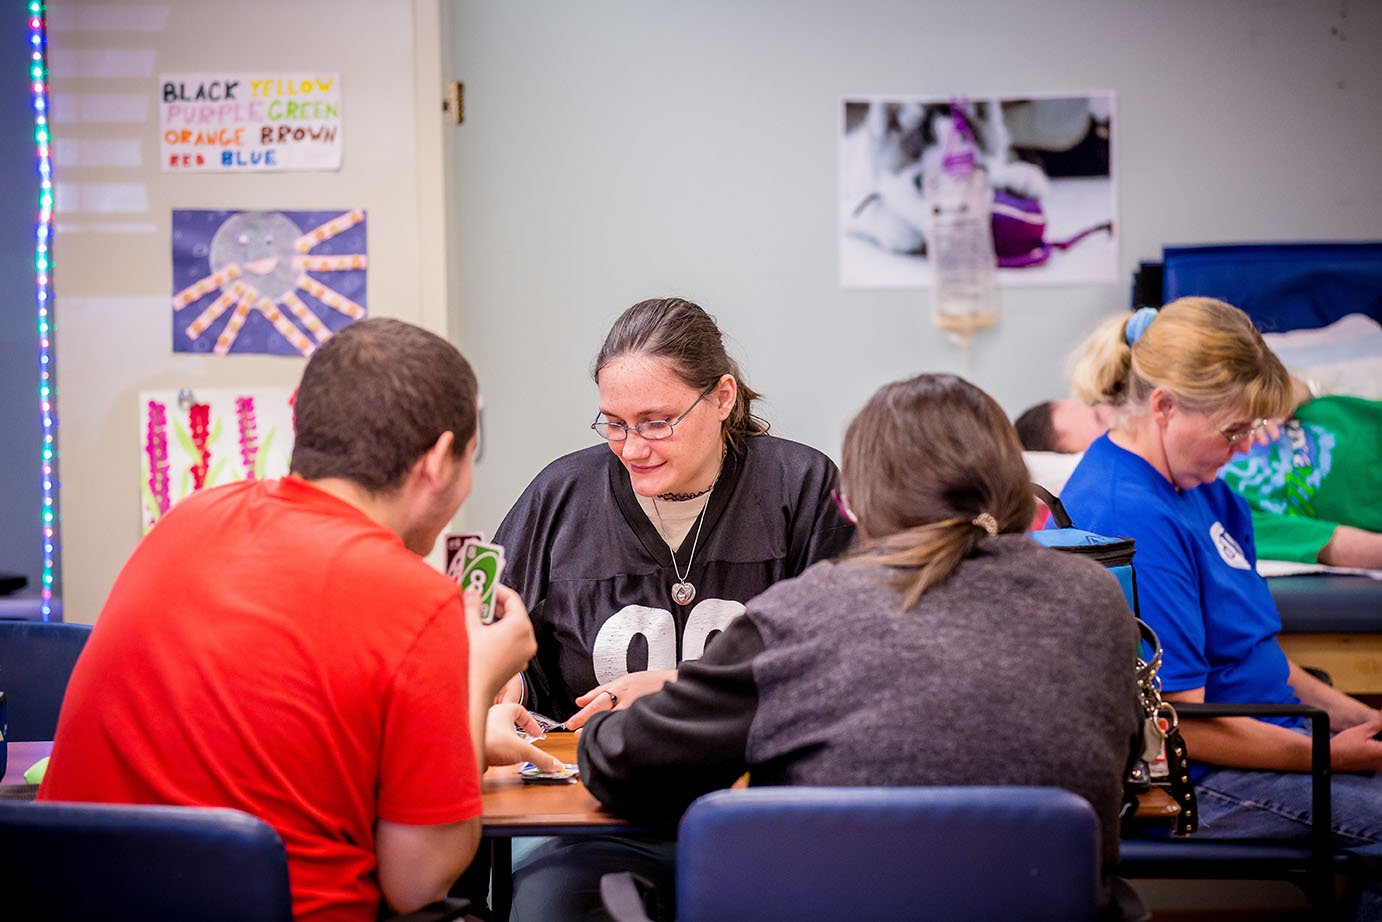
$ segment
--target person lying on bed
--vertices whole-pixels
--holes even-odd
[[[1246,453],[1234,456],[1218,475],[1250,504],[1258,556],[1265,559],[1382,570],[1382,401],[1335,395],[1313,397],[1303,383],[1296,381],[1295,396],[1298,402],[1290,417],[1265,427]],[[1015,425],[1025,450],[1080,454],[1108,428],[1112,408],[1102,403],[1092,405],[1078,399],[1041,402],[1021,413]]]
[[[1110,402],[1118,410],[1113,428],[1089,446],[1060,497],[1075,522],[1092,532],[1134,539],[1140,615],[1162,641],[1163,657],[1160,675],[1165,700],[1174,702],[1310,704],[1329,715],[1333,841],[1338,848],[1382,859],[1382,740],[1382,713],[1318,680],[1288,659],[1276,638],[1282,623],[1265,581],[1253,570],[1257,558],[1248,504],[1217,477],[1219,469],[1235,455],[1245,453],[1266,419],[1285,415],[1293,405],[1291,377],[1243,312],[1216,299],[1193,297],[1107,321],[1086,338],[1073,367],[1073,389],[1081,398]],[[1201,821],[1196,838],[1264,838],[1305,841],[1311,823],[1311,741],[1300,717],[1182,719],[1180,724],[1192,762]],[[1373,877],[1365,888],[1356,918],[1382,919],[1382,882]]]

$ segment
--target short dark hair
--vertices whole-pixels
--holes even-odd
[[[698,305],[682,298],[672,297],[642,301],[630,307],[615,321],[595,361],[593,375],[598,385],[600,372],[612,361],[629,353],[668,359],[678,377],[688,386],[697,390],[707,389],[725,374],[732,374],[737,384],[736,404],[721,427],[727,441],[735,445],[739,437],[767,433],[770,425],[752,412],[752,402],[762,396],[746,385],[740,367],[726,352],[720,331],[714,319]]]
[[[461,458],[477,427],[477,383],[471,367],[455,347],[437,335],[397,319],[371,318],[349,325],[329,339],[309,358],[295,401],[296,434],[290,472],[305,479],[344,478],[377,495],[398,487],[417,460],[447,431],[454,433],[453,455]]]
[[[1046,401],[1028,408],[1015,420],[1015,428],[1023,448],[1029,451],[1058,451],[1057,443],[1058,439],[1053,422],[1053,405],[1051,401]]]
[[[841,479],[848,504],[857,517],[865,554],[891,568],[893,582],[904,595],[903,608],[910,608],[928,588],[940,584],[974,551],[988,532],[974,520],[986,512],[1002,534],[1026,531],[1035,511],[1034,501],[1018,438],[1002,409],[987,393],[957,375],[924,374],[881,387],[849,424],[843,445]]]

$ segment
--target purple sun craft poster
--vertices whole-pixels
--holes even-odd
[[[173,210],[172,217],[172,340],[175,353],[308,355],[337,330],[367,315],[366,295],[367,259],[365,212],[356,209],[320,211]]]

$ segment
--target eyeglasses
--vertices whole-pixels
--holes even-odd
[[[629,432],[637,432],[644,440],[653,441],[666,439],[672,436],[675,428],[696,406],[719,385],[718,378],[699,395],[690,407],[674,420],[649,420],[633,426],[626,426],[597,418],[590,427],[606,440],[614,442],[627,440]]]
[[[1253,423],[1249,423],[1228,429],[1221,427],[1216,427],[1217,431],[1227,440],[1229,447],[1233,446],[1245,438],[1251,438],[1267,424],[1267,419],[1260,419]]]
[[[853,524],[857,524],[857,518],[848,504],[844,496],[840,493],[838,489],[831,489],[830,495],[837,509],[842,517],[849,522]]]

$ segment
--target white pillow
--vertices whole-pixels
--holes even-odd
[[[1382,323],[1363,314],[1350,314],[1323,328],[1276,333],[1265,333],[1263,337],[1267,344],[1293,373],[1316,380],[1327,393],[1382,399]]]
[[[1066,483],[1083,456],[1083,453],[1062,453],[1046,451],[1023,451],[1023,457],[1030,474],[1032,481],[1044,487],[1058,498]]]

